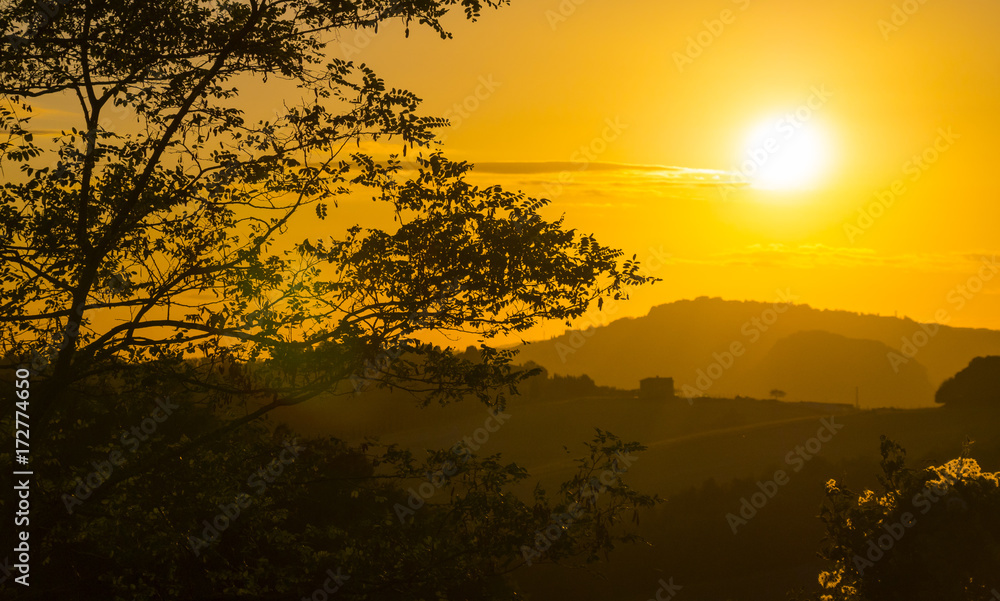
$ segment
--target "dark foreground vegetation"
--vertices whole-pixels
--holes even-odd
[[[582,378],[530,380],[538,371],[517,368],[514,351],[502,346],[547,320],[569,323],[653,280],[626,254],[543,214],[548,200],[466,181],[472,165],[447,159],[434,137],[446,120],[420,113],[420,98],[383,81],[368,66],[326,56],[336,36],[395,22],[448,36],[447,15],[474,20],[503,0],[58,1],[0,3],[0,168],[0,373],[17,400],[0,406],[0,463],[30,471],[4,490],[0,511],[18,527],[0,529],[3,599],[246,601],[298,599],[432,600],[662,597],[669,588],[693,599],[770,599],[778,585],[813,582],[821,571],[836,598],[878,600],[885,590],[910,591],[904,578],[939,577],[938,598],[982,599],[996,563],[995,480],[954,459],[955,430],[981,438],[983,464],[996,466],[995,418],[965,419],[958,402],[930,413],[845,413],[835,426],[824,407],[738,399],[646,404]],[[943,485],[968,497],[953,515],[938,512],[868,572],[855,578],[849,554],[886,523],[902,519],[905,497],[942,474],[961,476]],[[950,452],[932,463],[939,471],[902,472],[893,443],[883,442],[886,497],[848,492],[837,473],[873,452],[880,436],[909,421],[930,421],[920,457],[942,443]],[[60,99],[76,109],[60,132],[43,134],[31,125],[35,98]],[[256,116],[245,110],[240,85],[256,90],[278,80],[297,92]],[[340,203],[361,199],[375,207],[362,223],[338,219]],[[473,354],[427,343],[430,333],[480,341]],[[581,567],[618,557],[602,590]],[[935,548],[942,536],[971,555],[960,563]],[[338,434],[302,419],[304,408],[347,431]],[[813,519],[827,491],[827,543]],[[432,413],[394,428],[413,403]],[[350,419],[379,406],[375,429]],[[30,443],[30,455],[15,453],[14,428]],[[730,518],[748,495],[757,514]],[[293,227],[307,218],[317,227],[307,237]],[[826,561],[809,564],[804,548],[822,551]],[[462,422],[443,417],[451,407],[463,407]],[[848,438],[866,450],[845,454]],[[641,533],[655,546],[632,547]]]

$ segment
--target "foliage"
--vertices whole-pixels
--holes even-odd
[[[1000,574],[1000,474],[983,472],[976,461],[964,455],[944,464],[917,471],[906,468],[904,448],[882,436],[881,449],[883,474],[879,478],[883,492],[868,490],[857,493],[830,480],[827,485],[827,501],[820,515],[828,531],[821,552],[822,557],[832,563],[832,567],[820,575],[820,582],[827,592],[821,597],[823,601],[965,600],[980,601],[991,599]]]
[[[623,254],[542,215],[547,200],[466,182],[471,165],[446,159],[433,139],[446,120],[419,114],[419,97],[388,85],[367,66],[327,57],[326,46],[336,36],[394,21],[427,26],[447,39],[443,18],[456,8],[470,20],[505,0],[287,0],[124,2],[66,0],[53,5],[11,1],[0,8],[5,43],[0,50],[0,167],[6,175],[0,193],[0,347],[7,368],[31,365],[33,439],[56,440],[84,427],[94,434],[73,451],[55,444],[45,464],[45,493],[58,494],[77,472],[61,459],[100,457],[125,417],[154,391],[169,391],[198,409],[202,418],[139,452],[102,482],[76,521],[57,503],[39,508],[38,526],[56,563],[59,540],[73,541],[64,559],[76,582],[94,574],[79,563],[86,556],[149,568],[156,578],[190,578],[223,595],[255,597],[297,582],[292,564],[307,572],[325,560],[341,531],[314,532],[317,547],[296,547],[288,536],[305,536],[305,528],[268,531],[309,494],[275,491],[273,512],[241,523],[240,546],[210,554],[195,567],[187,557],[165,573],[152,563],[182,555],[176,533],[187,519],[229,494],[232,479],[269,449],[259,421],[276,408],[377,386],[410,391],[423,402],[450,402],[472,397],[499,409],[529,373],[512,369],[513,352],[489,346],[496,337],[519,334],[546,318],[570,321],[607,296],[624,297],[626,288],[651,281]],[[462,582],[479,582],[481,567],[500,558],[522,509],[500,490],[523,474],[484,459],[469,477],[470,504],[450,518],[497,519],[499,533],[491,544],[448,530],[479,555],[448,564],[457,571],[429,581],[412,598],[449,597]],[[364,556],[384,573],[436,574],[421,562],[441,551],[432,543],[418,545],[431,530],[379,530],[373,519],[350,536],[399,543]],[[42,141],[32,126],[30,100],[38,96],[78,103],[75,125]],[[275,107],[275,118],[253,119],[240,105],[240,84],[293,84],[300,97]],[[304,470],[344,457],[364,456],[371,469],[395,464],[404,478],[408,464],[387,448],[378,459],[333,445]],[[352,225],[337,219],[338,204],[363,197],[391,218]],[[482,342],[476,357],[422,342],[428,332],[473,334]],[[119,596],[149,595],[154,585],[132,574],[102,585]],[[304,218],[323,225],[325,235],[290,238]],[[388,499],[393,489],[367,484],[366,499]],[[177,598],[194,594],[185,580],[162,594]],[[403,153],[379,157],[367,151],[388,143]],[[86,587],[59,589],[60,594],[82,594]]]
[[[487,349],[478,367],[418,341],[419,331],[464,332],[488,338],[521,332],[543,319],[573,319],[605,295],[622,296],[625,287],[646,282],[634,260],[617,264],[621,253],[538,215],[547,201],[491,187],[480,189],[464,181],[470,167],[433,152],[406,166],[394,155],[383,161],[359,151],[345,156],[347,142],[395,140],[402,146],[430,148],[434,131],[445,120],[418,115],[419,98],[389,87],[366,66],[322,58],[323,33],[347,27],[373,27],[387,19],[418,20],[439,29],[439,17],[455,0],[410,3],[366,2],[359,4],[291,0],[248,4],[172,2],[130,13],[116,2],[64,6],[57,17],[0,63],[0,86],[10,105],[1,113],[8,136],[0,160],[5,169],[20,168],[21,177],[2,186],[2,293],[5,354],[33,363],[52,384],[46,397],[55,404],[62,390],[86,374],[169,357],[214,356],[243,361],[275,357],[281,366],[267,386],[228,392],[275,399],[272,407],[302,401],[360,372],[372,372],[377,383],[429,390],[442,401],[511,387],[521,378],[506,368],[511,354]],[[283,238],[295,216],[309,209],[322,221],[339,199],[367,194],[394,214],[394,227],[354,225],[344,235],[294,241]],[[227,82],[237,75],[282,76],[301,88],[301,104],[285,108],[275,120],[248,121],[234,104],[239,92]],[[79,98],[84,125],[55,136],[49,148],[38,144],[30,130],[30,107],[16,97],[49,95],[73,91]],[[112,107],[130,111],[142,125],[137,132],[110,130],[103,121]],[[20,3],[0,14],[1,22],[31,21]],[[185,373],[188,382],[214,387],[209,374]],[[480,1],[462,0],[470,17],[479,14]],[[76,49],[44,61],[60,44]]]
[[[940,404],[962,407],[985,406],[996,407],[1000,398],[1000,356],[987,356],[973,358],[968,366],[941,384],[935,396],[935,401]]]
[[[55,581],[35,575],[29,598],[47,598],[56,592],[70,599],[296,599],[309,596],[327,579],[327,569],[346,577],[336,597],[343,599],[512,599],[517,595],[505,575],[523,565],[521,545],[531,543],[532,533],[548,526],[549,516],[562,510],[596,474],[614,464],[618,454],[642,450],[600,431],[580,461],[578,475],[552,499],[540,491],[529,504],[511,490],[529,476],[521,466],[470,452],[457,455],[451,450],[429,451],[423,459],[395,446],[372,441],[356,446],[331,438],[300,439],[283,426],[260,420],[207,444],[194,455],[181,454],[185,438],[216,429],[226,420],[175,387],[162,390],[179,407],[140,444],[119,435],[142,421],[157,405],[152,390],[140,397],[105,394],[80,405],[73,418],[57,420],[56,436],[35,452],[36,491],[67,518],[33,546],[34,557],[46,559],[44,573],[60,575]],[[656,502],[618,481],[587,498],[594,501],[545,560],[582,565],[624,540],[636,540],[620,529],[621,516]],[[107,489],[111,476],[151,456],[160,456],[155,477],[134,477]],[[116,450],[125,457],[125,465],[118,467],[109,459]],[[412,492],[430,486],[434,492],[424,499]],[[442,476],[442,465],[454,463],[454,474]],[[246,505],[236,509],[242,494]]]

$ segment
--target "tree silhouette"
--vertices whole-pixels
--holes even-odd
[[[33,596],[152,598],[257,598],[312,579],[330,551],[318,549],[342,536],[353,554],[372,538],[383,516],[350,533],[326,519],[327,530],[289,522],[291,509],[313,496],[291,486],[312,482],[289,467],[288,492],[269,487],[260,504],[272,506],[276,535],[267,534],[264,517],[242,520],[230,540],[256,550],[272,543],[277,551],[250,559],[235,547],[181,560],[189,527],[177,523],[232,500],[230,483],[283,447],[260,422],[270,411],[331,394],[354,394],[371,385],[406,390],[431,403],[474,397],[499,411],[527,373],[511,369],[512,352],[491,347],[488,340],[525,331],[543,319],[571,320],[605,297],[623,297],[627,287],[650,281],[622,253],[539,215],[547,200],[465,182],[470,164],[450,161],[435,148],[434,133],[446,120],[419,114],[417,96],[388,86],[370,68],[324,55],[331,36],[392,21],[425,25],[447,38],[441,19],[455,8],[473,20],[503,0],[334,1],[312,0],[69,2],[39,8],[32,2],[7,3],[0,10],[6,40],[0,53],[0,116],[6,137],[0,144],[0,165],[8,175],[0,205],[0,345],[8,370],[31,366],[34,438],[52,443],[35,454],[40,488],[53,496],[36,517],[52,562],[68,584],[31,587]],[[354,579],[357,598],[484,597],[501,593],[492,580],[505,553],[517,555],[513,537],[557,509],[539,496],[534,514],[499,493],[524,474],[493,459],[474,459],[465,472],[462,492],[435,515],[441,520],[478,515],[489,544],[476,537],[440,550],[418,547],[430,531],[422,526],[402,534],[379,530],[390,541],[366,561],[340,558],[372,573]],[[167,394],[194,412],[167,424],[88,492],[85,506],[68,515],[59,494],[74,489],[81,462],[103,466],[119,429],[135,424]],[[369,483],[351,493],[385,502],[393,493],[368,481],[413,477],[419,470],[399,449],[350,449],[332,443],[315,447],[300,464],[315,470],[336,462],[353,465],[349,476]],[[271,79],[295,83],[300,98],[281,104],[274,119],[252,121],[239,106],[239,82]],[[325,236],[289,239],[298,217],[329,223],[346,197],[367,196],[394,216],[394,223],[330,223]],[[46,141],[32,131],[30,98],[73,98],[79,109],[76,125]],[[376,576],[421,553],[440,557],[449,575],[404,592]],[[624,510],[651,501],[616,483],[603,498],[614,507],[590,523],[596,538],[565,536],[566,550],[612,544],[604,528]],[[422,331],[475,334],[484,341],[476,356],[421,342]],[[98,576],[82,566],[89,555],[128,573],[103,575],[96,590],[79,585]],[[383,158],[345,149],[371,141],[398,144],[401,154]],[[586,470],[603,470],[601,461],[630,448],[620,442],[595,451]],[[154,530],[121,532],[130,519]],[[143,548],[166,563],[137,561]],[[342,511],[357,497],[332,495]],[[75,442],[67,434],[84,426],[91,430]],[[289,542],[292,535],[312,537],[305,547]],[[466,581],[483,590],[454,592]],[[122,115],[138,121],[138,127],[123,127]]]
[[[988,406],[995,407],[1000,406],[1000,356],[988,356],[973,358],[968,366],[941,384],[935,396],[935,402],[950,406]]]

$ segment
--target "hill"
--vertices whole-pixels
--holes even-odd
[[[890,405],[907,406],[911,399],[933,399],[934,390],[924,366],[915,361],[893,367],[885,358],[894,350],[880,341],[849,338],[824,331],[802,331],[777,340],[762,360],[759,369],[759,384],[774,383],[774,387],[784,391],[792,398],[810,399],[819,402],[838,402],[853,398],[858,390],[865,390],[866,405],[876,405],[878,400]]]
[[[585,331],[572,331],[552,339],[519,346],[519,361],[534,361],[555,373],[590,376],[598,384],[634,390],[642,378],[657,375],[674,377],[677,389],[712,396],[733,396],[739,394],[766,397],[773,388],[787,392],[791,400],[855,403],[855,388],[859,387],[861,407],[925,407],[934,405],[933,392],[946,379],[965,367],[975,356],[1000,354],[1000,331],[921,324],[910,319],[815,309],[806,305],[786,305],[702,297],[654,307],[645,317],[620,319]]]

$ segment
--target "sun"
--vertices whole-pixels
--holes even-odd
[[[821,123],[797,118],[793,113],[764,120],[753,128],[747,137],[738,172],[739,178],[755,188],[769,190],[805,190],[817,187],[828,172],[832,159],[832,143],[826,129]]]

